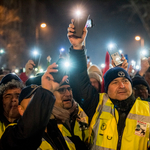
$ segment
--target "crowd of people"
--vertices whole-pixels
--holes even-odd
[[[26,71],[19,76],[11,73],[2,76],[0,83],[0,150],[7,150],[11,149],[20,150],[128,150],[146,150],[150,148],[150,105],[149,101],[150,91],[150,66],[147,58],[141,61],[141,69],[132,77],[128,68],[128,61],[122,56],[123,63],[119,66],[115,66],[112,60],[112,67],[103,74],[100,68],[96,65],[87,65],[84,42],[87,35],[87,29],[83,28],[83,33],[81,39],[74,36],[75,29],[73,23],[70,23],[68,29],[68,38],[71,44],[69,55],[73,68],[69,73],[63,76],[61,82],[56,82],[53,75],[59,73],[57,62],[49,65],[45,73],[39,75],[31,79],[29,77],[34,69],[35,63],[30,59],[25,66]],[[101,92],[103,87],[105,92]]]

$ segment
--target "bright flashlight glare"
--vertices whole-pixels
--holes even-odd
[[[43,71],[43,69],[38,70],[42,73]]]
[[[105,64],[101,64],[101,68],[104,68],[105,66]]]
[[[119,50],[119,53],[122,54],[122,50]]]
[[[64,63],[65,67],[69,67],[70,65],[70,63],[68,62],[66,62]]]
[[[132,67],[133,66],[137,63],[133,60],[131,62]]]
[[[116,60],[117,61],[119,61],[121,59],[117,57]]]
[[[17,69],[15,69],[15,73],[19,73],[19,70]]]
[[[79,10],[77,10],[76,13],[77,16],[80,16],[81,15],[81,11]]]
[[[136,70],[132,69],[132,73],[136,72],[134,71]]]
[[[136,69],[139,69],[140,68],[137,64],[136,67]]]
[[[109,50],[113,49],[115,46],[116,45],[112,43],[108,45]]]
[[[143,54],[144,56],[148,53],[147,52],[146,50],[142,50],[141,54],[142,52],[142,56]]]
[[[66,49],[62,48],[59,50],[63,52],[63,51]]]
[[[1,54],[5,52],[4,51],[2,48],[0,51]]]
[[[38,71],[38,68],[35,68],[35,71]]]
[[[38,53],[35,49],[33,52],[33,56],[34,54],[35,56],[39,54]]]
[[[34,78],[33,74],[32,76],[31,74],[30,78]]]

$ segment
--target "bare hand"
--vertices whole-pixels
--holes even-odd
[[[26,73],[26,75],[29,77],[33,71],[33,69],[35,65],[33,61],[34,60],[30,60],[26,63],[25,67]]]
[[[73,24],[74,20],[72,18],[71,22],[73,23],[69,24],[68,30],[68,34],[67,35],[69,40],[73,47],[73,48],[77,50],[82,49],[82,47],[84,44],[86,38],[87,32],[86,26],[83,30],[83,33],[81,38],[75,37],[74,35],[75,29],[73,28],[75,28]]]
[[[141,59],[141,71],[140,69],[139,73],[142,77],[148,69],[149,67],[149,65],[148,58],[145,57]]]
[[[127,61],[123,55],[124,54],[121,54],[122,58],[121,57],[121,61],[123,61],[122,65],[118,66],[126,70],[127,72],[128,65]],[[114,68],[115,66],[114,61],[112,59],[111,63]]]
[[[131,64],[128,69],[128,73],[129,75],[132,74],[133,66]]]
[[[55,69],[52,69],[57,67],[57,64],[55,63],[51,64],[53,65],[48,66],[47,70],[43,76],[42,77],[42,87],[52,92],[53,92],[57,89],[59,88],[60,84],[62,84],[68,77],[69,76],[64,76],[61,82],[62,83],[59,83],[55,82],[53,76],[49,73],[53,72],[57,72],[59,70]]]

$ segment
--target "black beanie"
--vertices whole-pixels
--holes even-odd
[[[146,86],[149,94],[150,90],[150,89],[148,84],[144,78],[140,76],[136,75],[138,76],[135,76],[132,80],[132,84],[133,82],[132,87],[136,87],[134,86],[139,85],[141,84]]]
[[[119,77],[124,77],[128,79],[131,83],[132,85],[132,81],[128,73],[127,72],[127,71],[120,67],[115,67],[110,69],[105,73],[104,78],[104,83],[105,91],[107,94],[109,84],[115,79]]]
[[[22,81],[16,74],[10,73],[8,74],[2,78],[1,83],[0,81],[0,85],[5,84],[11,81],[11,80],[15,80],[19,82],[23,82]]]

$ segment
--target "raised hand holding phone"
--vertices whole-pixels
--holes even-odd
[[[80,38],[75,37],[74,34],[75,31],[73,21],[74,23],[74,19],[71,20],[71,22],[73,23],[69,24],[68,31],[68,35],[67,33],[68,38],[74,49],[79,50],[81,50],[83,45],[84,45],[84,42],[86,38],[87,32],[86,26],[85,28],[84,26],[82,37]]]
[[[67,76],[63,76],[60,82],[58,83],[59,82],[55,82],[55,80],[53,74],[58,72],[58,70],[56,69],[58,65],[55,63],[51,64],[53,65],[48,66],[47,70],[42,77],[42,83],[41,83],[43,88],[44,88],[52,92],[54,92],[60,85],[62,83],[69,77]]]
[[[121,59],[121,54],[120,56],[119,51],[116,45],[114,44],[110,44],[108,47],[108,51],[110,55],[111,59],[112,57],[113,63],[115,66],[119,66],[122,65],[123,61]]]

